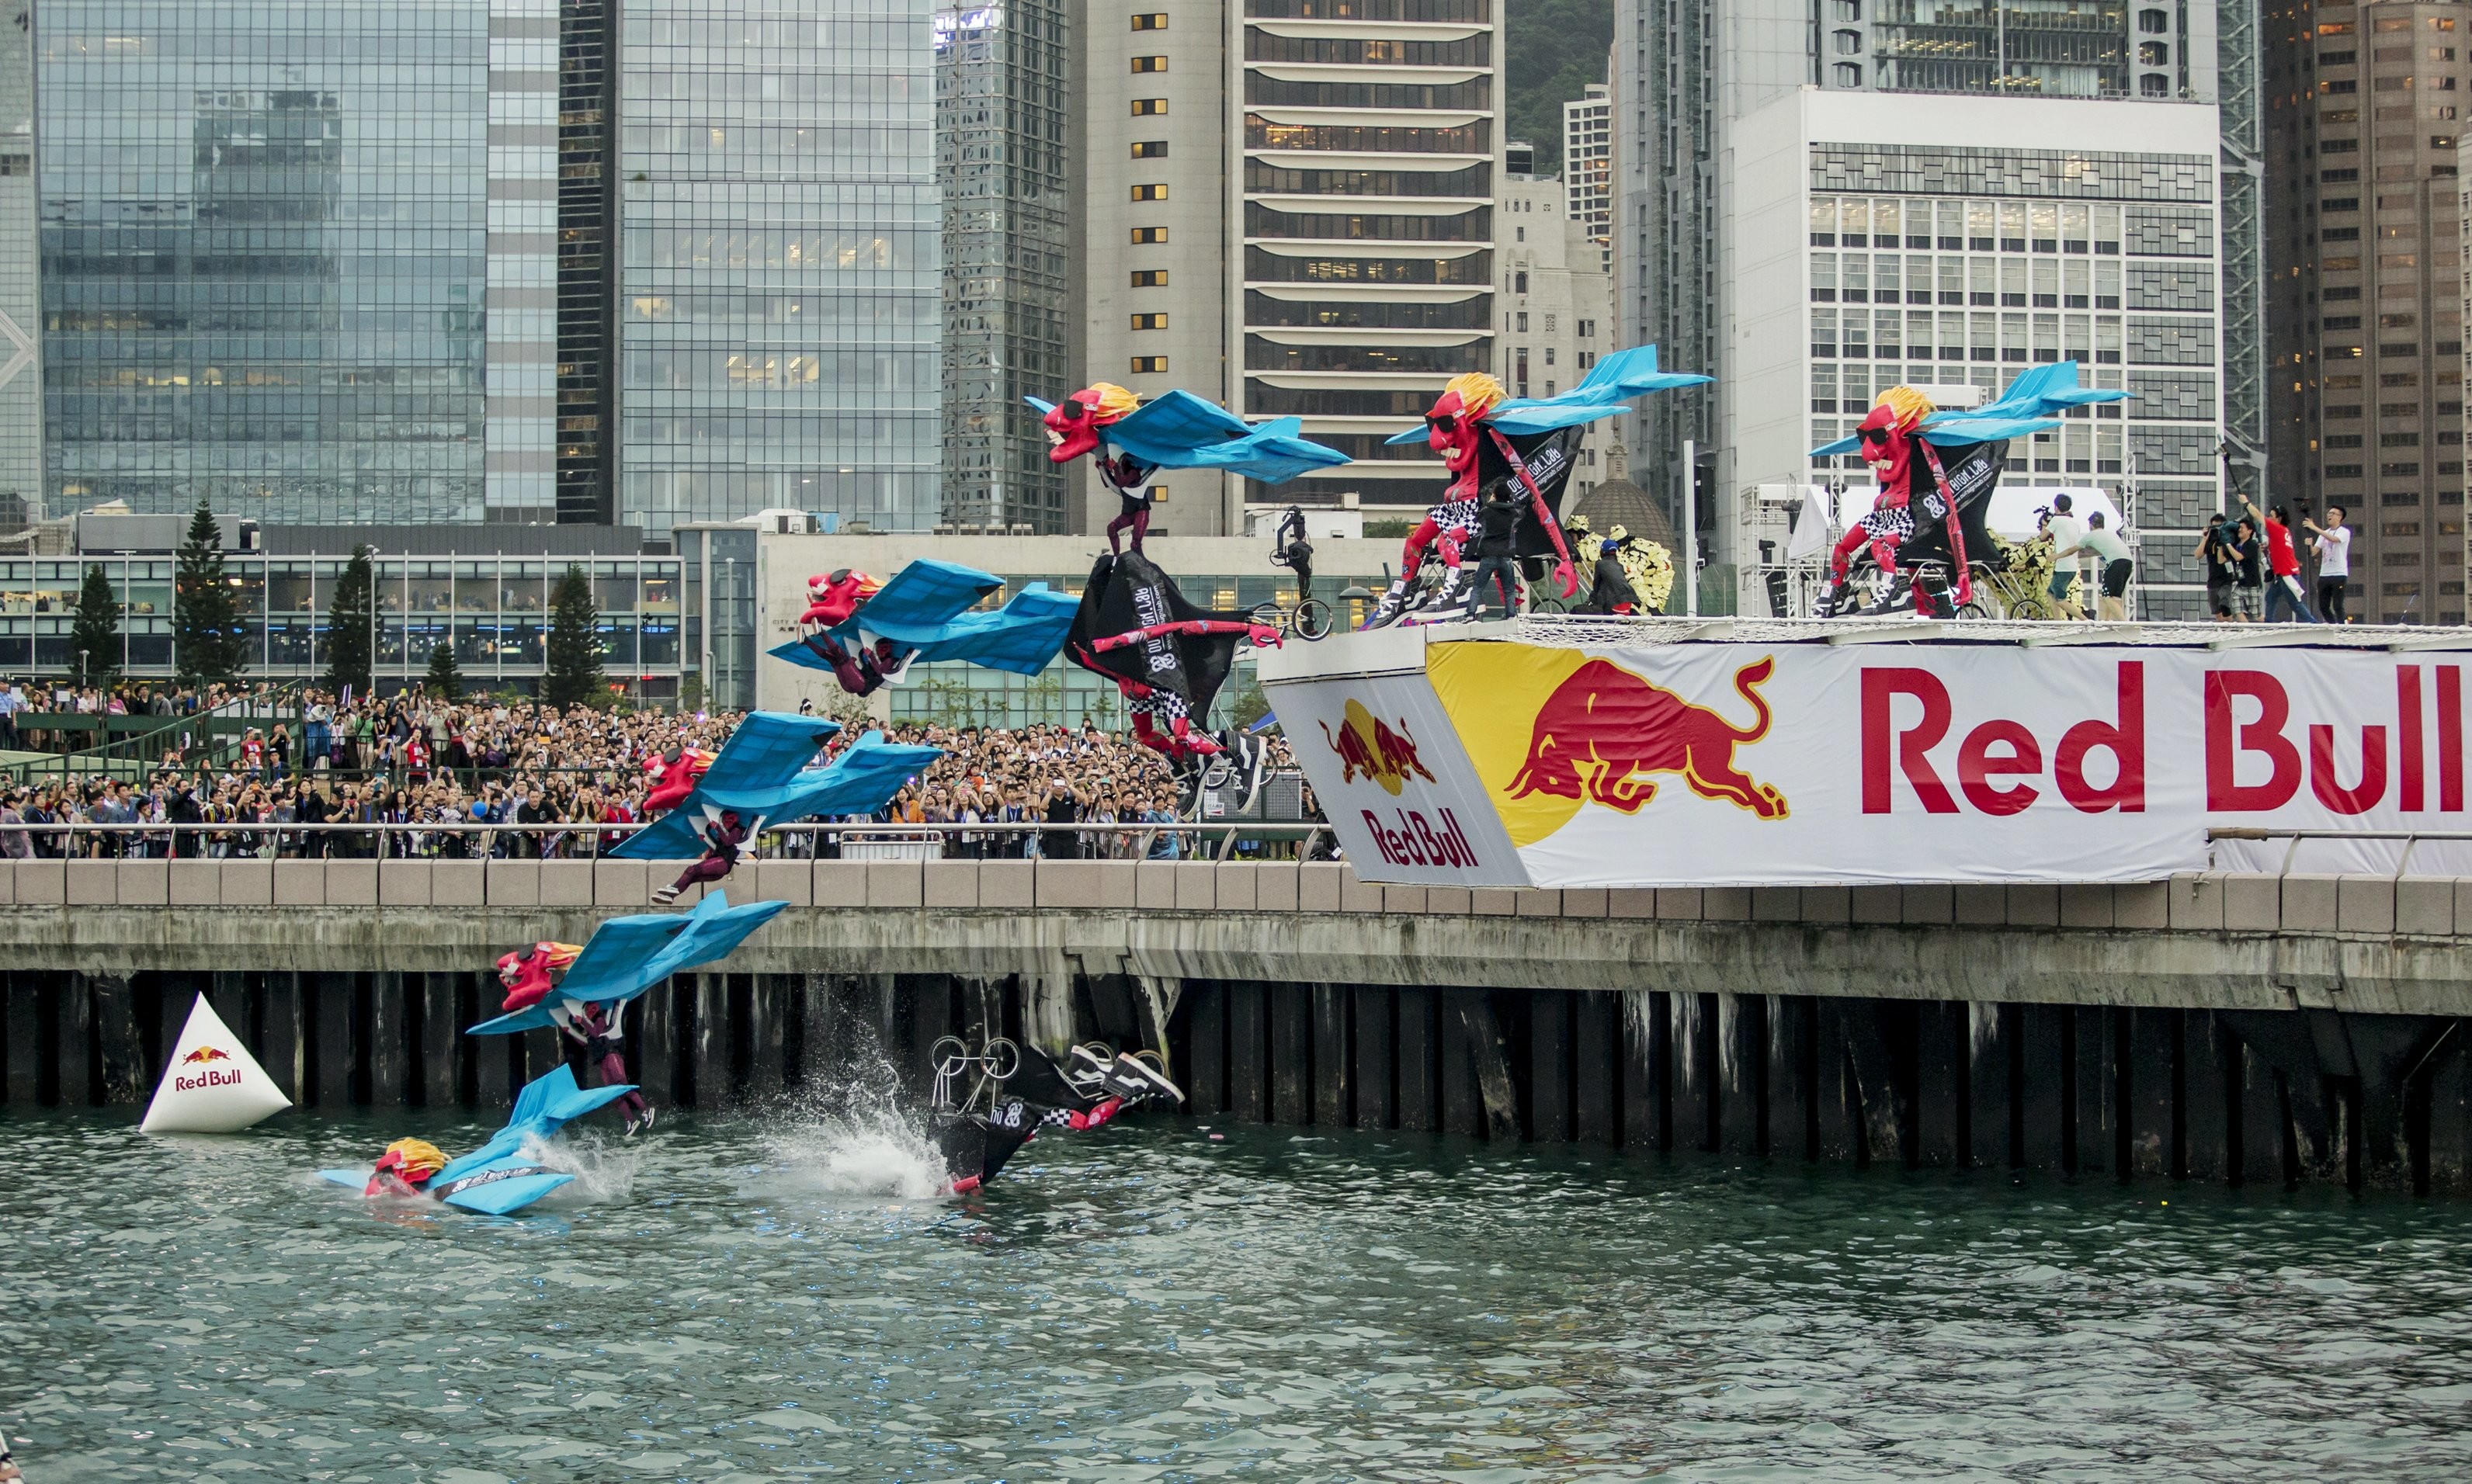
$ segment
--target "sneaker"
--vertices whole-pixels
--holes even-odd
[[[679,888],[673,884],[655,889],[652,894],[654,904],[666,906],[674,902],[680,893]]]
[[[1267,760],[1267,744],[1264,739],[1243,735],[1238,735],[1244,746],[1242,770],[1246,791],[1241,811],[1249,812],[1256,804],[1264,782]]]
[[[641,1119],[630,1118],[626,1120],[624,1128],[624,1137],[630,1139],[634,1137],[644,1125]]]
[[[1465,569],[1460,567],[1446,568],[1442,583],[1429,606],[1438,610],[1445,610],[1462,601],[1460,591]]]
[[[1912,575],[1900,572],[1880,595],[1861,610],[1862,615],[1867,617],[1887,615],[1903,605],[1912,595]]]
[[[1114,1071],[1118,1079],[1138,1086],[1145,1095],[1164,1095],[1179,1105],[1186,1099],[1180,1089],[1155,1068],[1131,1052],[1118,1054]]]
[[[657,1108],[648,1104],[642,1115],[642,1125],[648,1131],[654,1127],[657,1118]]]
[[[1405,578],[1395,578],[1378,601],[1375,608],[1363,625],[1367,629],[1382,627],[1393,622],[1400,616],[1407,596],[1407,583]]]

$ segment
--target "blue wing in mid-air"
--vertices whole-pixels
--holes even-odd
[[[654,825],[634,835],[611,854],[620,859],[683,859],[702,854],[697,839],[705,802],[724,792],[741,796],[779,791],[798,778],[829,740],[843,729],[838,722],[789,713],[754,712],[742,720],[688,797]],[[735,803],[724,807],[745,808]]]
[[[784,782],[757,787],[713,786],[727,749],[685,802],[611,853],[616,859],[690,860],[704,853],[700,831],[723,810],[733,810],[755,820],[786,823],[821,814],[868,813],[883,807],[905,781],[943,755],[938,747],[887,743],[881,733],[868,732],[824,767],[805,769]]]
[[[570,1068],[562,1064],[522,1089],[507,1125],[484,1145],[445,1165],[425,1186],[426,1192],[453,1206],[486,1214],[505,1214],[530,1204],[574,1179],[572,1174],[549,1169],[524,1155],[527,1141],[551,1139],[566,1123],[601,1108],[634,1090],[630,1083],[585,1091],[580,1088]],[[357,1190],[365,1187],[370,1173],[365,1169],[321,1169],[321,1179]]]
[[[725,893],[715,889],[690,911],[620,917],[601,923],[548,1001],[468,1027],[467,1035],[511,1033],[554,1025],[551,1001],[614,1004],[630,1001],[673,975],[727,957],[745,939],[787,907],[786,902],[767,901],[731,907]]]
[[[1485,421],[1507,436],[1532,435],[1597,420],[1620,412],[1630,400],[1663,390],[1711,383],[1714,379],[1702,374],[1667,372],[1659,369],[1657,346],[1650,345],[1614,352],[1601,358],[1578,386],[1554,397],[1509,399],[1498,404]],[[1421,442],[1428,437],[1422,425],[1385,439],[1391,446]]]
[[[1995,401],[1974,409],[1946,411],[1926,415],[1920,426],[1920,436],[1937,446],[1955,446],[2004,440],[2060,427],[2059,413],[2075,407],[2126,400],[2132,394],[2125,390],[2080,387],[2080,364],[2072,360],[2038,365],[2019,375]],[[1860,439],[1850,436],[1814,450],[1809,457],[1827,457],[1859,451]]]
[[[997,611],[971,611],[976,603],[1002,587],[1002,578],[951,562],[921,558],[907,565],[851,617],[828,631],[846,646],[880,637],[893,641],[909,663],[966,662],[1011,673],[1035,674],[1059,653],[1079,600],[1037,583],[1028,584]],[[769,650],[775,657],[800,667],[831,671],[834,666],[800,640]]]
[[[1349,456],[1301,436],[1301,419],[1290,415],[1252,425],[1208,401],[1178,389],[1155,397],[1117,421],[1099,429],[1102,439],[1153,465],[1168,468],[1223,468],[1267,483],[1279,483],[1308,472],[1350,462]],[[1023,399],[1044,416],[1056,405],[1032,396]]]

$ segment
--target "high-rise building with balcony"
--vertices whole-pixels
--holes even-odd
[[[948,523],[1051,533],[1065,530],[1065,471],[1048,460],[1045,432],[1024,394],[1054,396],[1073,371],[1068,347],[1069,294],[1081,285],[1072,224],[1067,97],[1070,19],[1061,0],[1015,0],[1006,5],[970,5],[939,10],[932,20],[936,50],[936,142],[943,218],[942,519]]]
[[[1612,269],[1613,118],[1609,85],[1602,83],[1586,84],[1583,97],[1564,104],[1562,153],[1562,177],[1567,194],[1566,214],[1584,227],[1586,235],[1600,247],[1601,270],[1610,275]]]
[[[2339,504],[2355,534],[2349,555],[2348,612],[2361,622],[2461,623],[2464,617],[2463,306],[2459,162],[2472,20],[2461,4],[2280,6],[2269,12],[2268,246],[2272,301],[2270,492],[2318,521]]]
[[[1741,287],[1784,250],[1774,237],[1744,237],[1743,177],[1755,167],[1741,139],[1744,122],[1801,93],[1887,95],[1873,113],[1812,122],[1857,132],[1769,144],[1807,152],[1810,205],[1841,190],[1869,196],[1866,211],[1890,194],[1863,172],[1896,163],[1858,146],[1893,145],[1904,154],[1985,155],[1986,168],[1950,163],[1939,183],[1914,176],[1893,195],[1932,199],[1933,229],[1915,230],[1912,200],[1898,200],[1900,301],[1913,303],[1912,239],[1930,238],[1934,309],[1951,292],[1965,306],[2027,311],[2019,350],[2038,357],[2033,204],[2145,200],[2119,174],[2135,154],[2168,154],[2179,172],[2199,109],[2217,131],[2202,202],[2156,194],[2147,206],[2193,212],[2165,255],[2202,258],[2204,284],[2124,306],[2175,319],[2170,343],[2147,342],[2124,320],[2123,365],[2175,376],[2167,417],[2127,416],[2119,480],[2134,477],[2157,496],[2140,510],[2148,613],[2193,617],[2199,602],[2192,526],[2222,499],[2213,444],[2226,442],[2251,488],[2263,458],[2265,374],[2255,12],[2226,5],[2142,6],[2111,0],[1950,10],[1911,0],[1682,0],[1678,6],[1617,0],[1614,74],[1616,312],[1625,343],[1658,342],[1669,364],[1716,374],[1715,388],[1649,400],[1627,423],[1636,479],[1650,490],[1678,491],[1684,441],[1695,441],[1703,466],[1700,535],[1718,563],[1747,561],[1752,532],[1735,508],[1748,485],[1792,473],[1786,449],[1744,447],[1738,408],[1758,422],[1783,413],[1737,371],[1743,355],[1785,353],[1748,336],[1747,315],[1780,311]],[[2083,143],[2070,134],[2036,135],[2033,118],[2010,106],[2064,100],[2085,106],[2177,107],[2168,144],[2143,151],[2113,123],[2091,123],[2118,160],[2099,170],[2104,192],[2078,195],[2034,157]],[[1977,350],[2005,367],[2002,320],[1979,345],[1969,318],[1962,345],[1932,324],[1934,358],[1961,349],[1972,383]],[[2200,363],[2178,341],[2189,329],[2173,317],[2203,310],[2218,340]],[[1903,376],[1915,337],[1901,320],[1895,342],[1866,323],[1868,346],[1897,344]],[[1811,402],[1843,406],[1843,336],[1828,358],[1842,373],[1831,394],[1804,386]],[[1955,240],[1957,284],[1940,284],[1942,239]],[[1940,119],[1943,132],[1924,139],[1897,116]],[[2069,296],[2064,250],[2053,256],[2054,297]],[[1915,94],[1969,99],[1958,112],[1925,107]],[[1865,271],[1878,272],[1878,231],[1865,227]],[[2071,323],[2059,303],[2053,350],[2066,353]],[[2005,231],[2009,205],[2031,213],[2022,234]],[[1991,229],[1977,234],[1966,212],[1991,209]],[[2123,274],[2140,252],[2124,225]],[[1884,368],[1866,355],[1864,396]],[[1939,227],[1940,204],[1958,208],[1958,225]],[[2033,475],[2049,449],[2020,456]],[[1878,282],[1863,287],[1876,322]]]
[[[40,517],[42,482],[38,298],[36,293],[36,197],[33,167],[33,35],[27,26],[0,26],[0,526]]]
[[[1240,531],[1244,503],[1332,500],[1357,490],[1367,506],[1416,507],[1430,502],[1441,471],[1422,448],[1385,449],[1381,439],[1420,414],[1450,374],[1492,366],[1500,22],[1492,0],[1224,0],[1224,4],[1091,19],[1083,55],[1087,250],[1081,381],[1113,379],[1148,395],[1178,387],[1220,400],[1248,418],[1300,414],[1308,435],[1351,453],[1357,465],[1265,490],[1213,476],[1177,475],[1156,519],[1183,535]]]

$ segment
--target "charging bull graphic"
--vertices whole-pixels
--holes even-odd
[[[1771,711],[1757,690],[1773,673],[1773,659],[1765,657],[1736,671],[1734,687],[1757,713],[1753,725],[1739,729],[1712,708],[1696,705],[1604,659],[1590,659],[1555,687],[1537,711],[1525,762],[1503,792],[1513,801],[1539,793],[1574,800],[1588,799],[1625,813],[1635,813],[1656,796],[1659,785],[1642,774],[1678,773],[1695,794],[1736,804],[1765,820],[1787,817],[1788,802],[1773,786],[1757,783],[1735,764],[1734,749],[1766,737],[1771,723]]]
[[[1416,744],[1403,725],[1396,730],[1373,716],[1361,702],[1351,698],[1344,705],[1342,728],[1334,735],[1326,721],[1320,723],[1328,744],[1343,763],[1343,784],[1361,778],[1376,783],[1395,798],[1413,774],[1432,783],[1436,779],[1420,761]]]
[[[181,1059],[183,1065],[198,1064],[206,1064],[232,1060],[230,1053],[210,1046],[202,1046],[191,1051]]]

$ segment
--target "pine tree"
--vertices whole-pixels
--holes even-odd
[[[81,684],[106,683],[120,668],[122,646],[120,624],[123,609],[101,564],[88,566],[75,611],[71,648],[79,653],[82,669],[79,677]]]
[[[424,684],[427,692],[432,697],[451,704],[462,698],[464,682],[451,641],[442,640],[433,645]]]
[[[231,596],[226,584],[222,556],[222,532],[209,505],[202,500],[195,511],[185,539],[178,554],[175,577],[174,655],[176,679],[186,686],[205,681],[228,681],[247,666]]]
[[[542,686],[543,699],[560,708],[582,702],[597,702],[605,696],[597,613],[587,577],[579,565],[569,565],[555,593]]]
[[[359,545],[333,588],[324,645],[327,669],[322,687],[339,695],[348,686],[356,695],[368,695],[371,683],[373,660],[374,583],[370,547]]]

